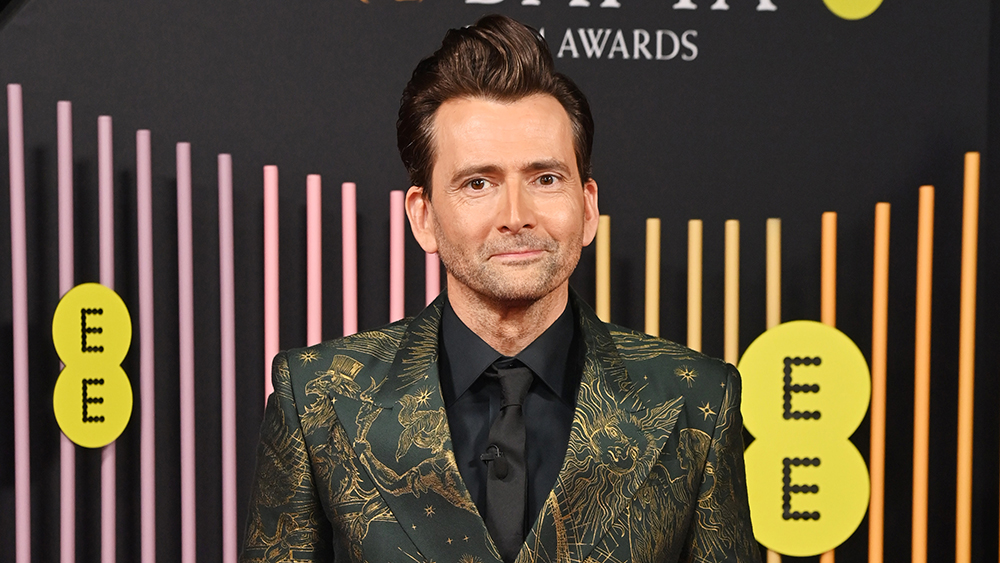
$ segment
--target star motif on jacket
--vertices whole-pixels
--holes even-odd
[[[417,405],[427,405],[432,393],[430,389],[424,389],[418,392],[416,397],[416,401]]]
[[[318,360],[318,352],[311,350],[307,350],[299,353],[299,359],[302,364],[307,364],[312,362]]]
[[[446,541],[447,544],[451,545],[453,542],[452,538],[448,537]]]
[[[707,402],[702,406],[698,408],[703,414],[706,421],[708,416],[717,414],[711,408],[709,403]]]
[[[424,508],[425,514],[428,517],[432,517],[435,513],[434,507],[432,505],[428,505]]]
[[[691,388],[696,377],[697,377],[697,373],[691,369],[686,366],[682,366],[674,370],[675,375],[679,377],[687,383],[688,388]]]

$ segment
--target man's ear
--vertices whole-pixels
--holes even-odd
[[[423,187],[411,186],[406,193],[405,204],[406,211],[413,235],[424,251],[428,253],[437,253],[437,243],[435,235],[435,218],[429,197],[425,195]]]
[[[584,222],[583,245],[588,246],[594,239],[597,232],[600,214],[598,206],[598,187],[595,181],[591,178],[583,185],[584,201]]]

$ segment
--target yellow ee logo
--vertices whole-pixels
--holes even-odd
[[[857,20],[862,19],[870,15],[880,7],[882,0],[823,0],[830,11],[841,18],[847,20]]]
[[[846,335],[832,327],[811,321],[792,321],[775,327],[762,334],[748,347],[738,366],[743,378],[742,411],[745,427],[755,438],[745,453],[748,494],[756,539],[772,550],[789,556],[806,557],[829,551],[844,542],[859,526],[867,510],[870,482],[865,460],[849,439],[867,412],[871,390],[870,372],[862,353]]]
[[[53,341],[57,354],[65,365],[57,380],[53,395],[53,408],[58,425],[69,439],[80,446],[97,449],[113,442],[123,431],[131,416],[133,401],[132,389],[126,374],[120,365],[130,348],[132,327],[128,310],[121,298],[111,289],[96,283],[86,283],[73,288],[60,300],[53,317],[52,329]]]

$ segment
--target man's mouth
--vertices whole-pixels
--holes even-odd
[[[528,248],[524,249],[506,250],[505,251],[492,254],[491,258],[495,258],[503,260],[520,260],[531,259],[541,255],[545,252],[543,249]]]
[[[524,261],[532,261],[538,259],[546,253],[555,251],[558,246],[554,241],[533,235],[521,235],[511,239],[494,241],[484,249],[489,259],[514,263]]]

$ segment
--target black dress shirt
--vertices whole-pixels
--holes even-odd
[[[572,309],[568,305],[563,313],[546,331],[515,357],[534,372],[535,378],[523,404],[526,432],[527,499],[525,533],[532,526],[556,480],[565,456],[582,369],[582,348],[578,341]],[[440,379],[442,392],[451,433],[452,443],[460,473],[481,515],[485,515],[486,499],[487,464],[479,459],[488,446],[489,429],[500,410],[501,393],[499,381],[481,375],[495,360],[505,357],[485,342],[462,322],[447,302],[442,315]]]

